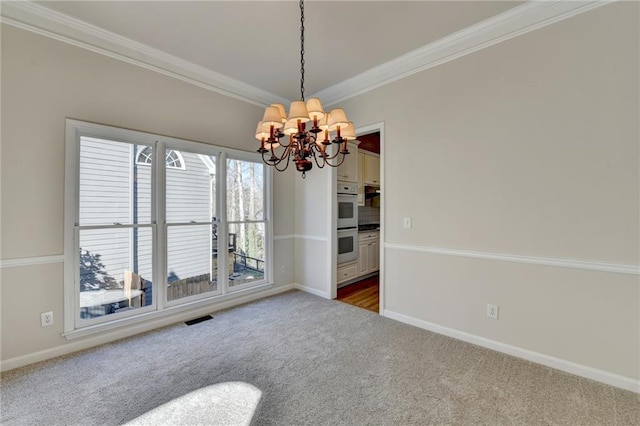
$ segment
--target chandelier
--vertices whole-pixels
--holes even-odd
[[[353,123],[349,122],[343,109],[339,108],[334,109],[326,113],[319,98],[310,98],[305,103],[304,90],[304,76],[305,72],[304,49],[304,1],[300,0],[300,36],[301,48],[300,52],[301,76],[300,82],[301,100],[291,102],[288,117],[283,104],[273,104],[266,108],[262,120],[258,122],[255,137],[262,142],[258,151],[262,156],[263,162],[279,171],[285,171],[289,165],[290,161],[294,162],[298,171],[302,173],[302,177],[306,178],[306,172],[312,169],[313,164],[312,159],[320,169],[325,166],[336,167],[340,166],[348,155],[347,142],[355,139],[355,129]],[[329,147],[333,145],[333,150]]]

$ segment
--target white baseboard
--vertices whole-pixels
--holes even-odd
[[[295,283],[291,285],[296,289],[327,299],[332,299],[329,293],[310,287]]]
[[[294,284],[276,286],[267,290],[250,294],[212,305],[204,306],[196,309],[178,313],[153,321],[137,324],[127,328],[114,330],[85,338],[70,341],[69,343],[52,348],[0,361],[0,371],[6,371],[38,362],[44,361],[93,347],[169,325],[174,324],[225,309],[295,289]]]
[[[627,377],[565,360],[485,338],[425,321],[411,317],[389,310],[384,310],[383,316],[420,328],[457,339],[543,365],[582,377],[634,392],[640,394],[640,381]]]

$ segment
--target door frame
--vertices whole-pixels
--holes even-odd
[[[385,192],[384,188],[385,182],[385,158],[384,154],[385,150],[385,140],[384,121],[383,121],[356,128],[356,135],[362,135],[376,132],[380,132],[380,185],[381,189],[380,202],[380,231],[379,254],[379,314],[384,315],[385,290],[384,269],[385,271],[384,253],[385,231]],[[330,297],[334,300],[337,296],[337,242],[336,223],[337,207],[336,196],[337,174],[335,169],[329,175],[329,195],[328,212],[329,218],[328,223],[329,229],[328,235],[332,236],[328,245],[328,252],[331,275]]]

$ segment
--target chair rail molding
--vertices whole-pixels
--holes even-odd
[[[310,240],[327,242],[328,238],[324,236],[319,236],[303,234],[286,234],[282,235],[278,235],[273,237],[274,241],[285,240],[293,240],[297,239],[304,240]]]
[[[32,266],[37,265],[47,264],[62,263],[64,262],[64,255],[48,255],[50,256],[29,257],[8,259],[4,259],[0,260],[0,269],[16,267]]]
[[[640,275],[640,266],[571,259],[555,258],[548,258],[501,253],[476,251],[427,246],[390,243],[389,242],[384,244],[385,249],[393,249],[427,253],[445,255],[510,262],[531,264],[556,267],[615,273],[634,275]]]

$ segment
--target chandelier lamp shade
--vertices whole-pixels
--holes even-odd
[[[272,104],[265,109],[262,121],[258,122],[255,136],[260,142],[259,151],[265,164],[272,166],[279,171],[287,170],[290,162],[295,163],[296,169],[306,178],[306,172],[312,169],[314,161],[319,168],[326,166],[337,167],[342,164],[349,153],[347,146],[348,141],[356,139],[354,124],[349,121],[343,109],[337,108],[326,113],[319,98],[304,99],[304,1],[300,0],[301,25],[300,30],[301,52],[300,50],[301,77],[300,84],[301,100],[291,102],[288,116],[283,104]]]

